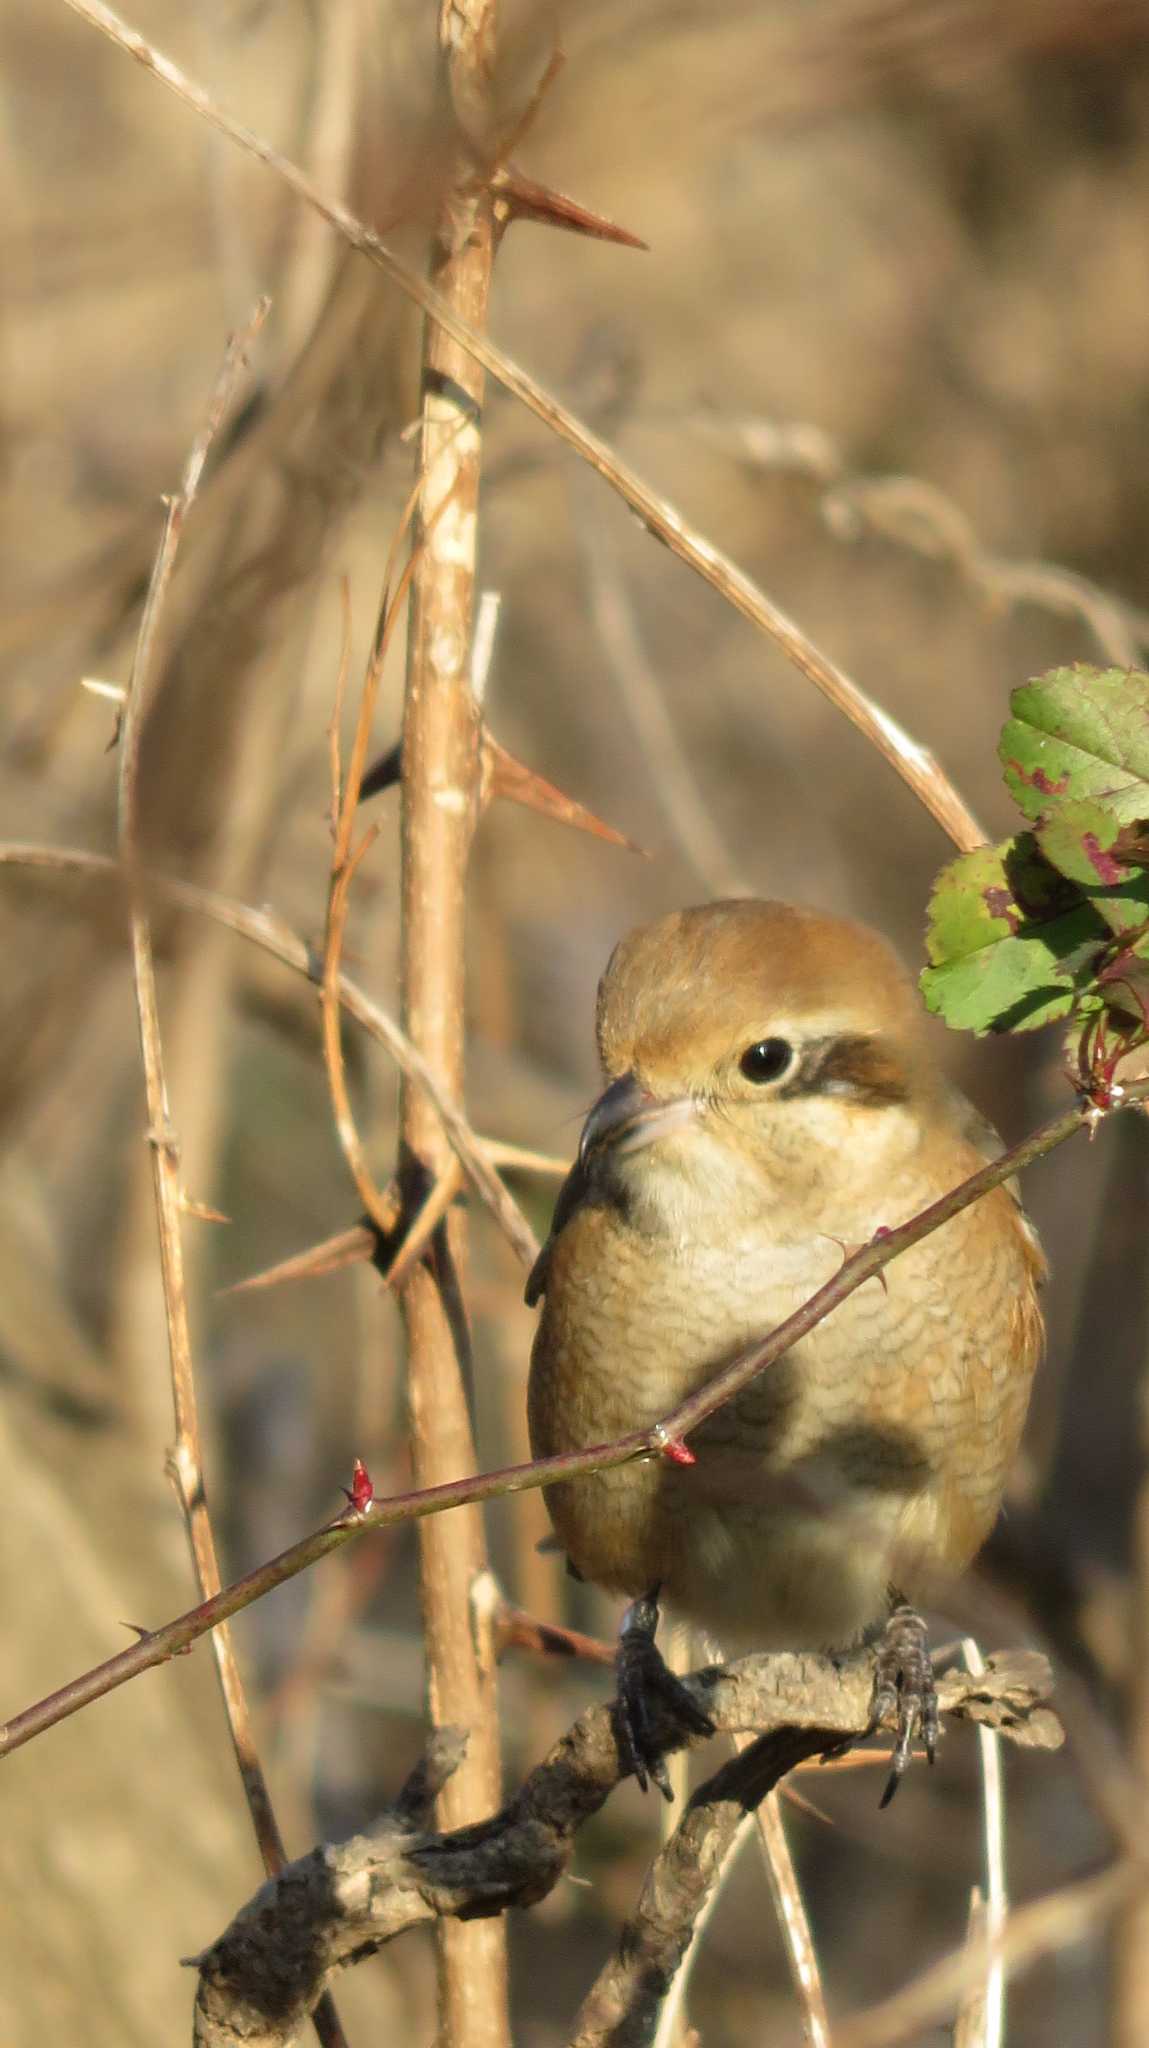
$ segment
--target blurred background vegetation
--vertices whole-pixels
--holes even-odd
[[[1011,686],[1052,663],[1141,652],[1149,536],[1149,7],[1130,0],[593,0],[563,10],[508,0],[500,92],[520,107],[560,33],[568,57],[519,161],[647,239],[649,255],[517,225],[497,263],[493,334],[621,449],[943,763],[994,836],[1013,822],[993,750]],[[64,9],[41,0],[4,0],[0,18],[3,171],[0,787],[6,839],[113,848],[112,709],[79,679],[124,680],[165,491],[174,488],[229,331],[270,291],[253,401],[214,464],[184,545],[145,760],[149,853],[157,866],[278,910],[309,938],[322,930],[328,858],[326,731],[340,659],[340,579],[351,589],[354,675],[369,647],[383,564],[410,481],[419,323],[396,293],[272,182]],[[532,420],[496,389],[488,402],[482,581],[503,599],[487,711],[500,740],[653,851],[645,862],[502,805],[482,825],[471,876],[469,1115],[484,1133],[568,1155],[595,1082],[591,1021],[595,980],[619,931],[674,904],[744,887],[862,916],[918,960],[929,883],[950,849],[911,795],[778,654],[670,557]],[[5,998],[0,1006],[0,1525],[5,1573],[5,1706],[15,1710],[193,1600],[183,1535],[163,1470],[171,1409],[123,909],[105,884],[0,866]],[[358,1206],[331,1127],[313,991],[233,937],[159,912],[169,1077],[188,1190],[231,1220],[187,1225],[211,1498],[230,1576],[335,1511],[356,1453],[384,1490],[404,1482],[398,1317],[364,1269],[258,1295],[223,1297],[227,1284],[354,1221]],[[0,2040],[156,2046],[187,2039],[190,1990],[176,1963],[213,1936],[259,1878],[204,1646],[60,1727],[4,1765]],[[1132,1543],[1145,1450],[1147,1131],[1132,1118],[1038,1168],[1027,1192],[1053,1262],[1050,1354],[993,1564],[1143,1756],[1148,1593]],[[431,0],[141,0],[133,20],[235,110],[419,262],[444,156]],[[294,1849],[363,1824],[395,1789],[425,1736],[413,1537],[409,1530],[330,1561],[238,1622],[272,1783]],[[819,1777],[792,1830],[835,2011],[877,1998],[960,1938],[980,1860],[975,1742],[958,1732],[879,1821],[876,1779]],[[557,2048],[650,1858],[657,1817],[630,1787],[580,1839],[572,1882],[512,1928],[517,2041]],[[708,1935],[690,2006],[708,2048],[798,2035],[762,1873],[748,1856]],[[1038,1966],[1010,1995],[1014,2044],[1142,2040],[1118,1964],[1144,1932],[1135,1920]],[[529,1317],[511,1252],[477,1216],[470,1281],[480,1459],[521,1456]],[[1106,1847],[1072,1753],[1006,1759],[1012,1892],[1020,1899],[1091,1864]],[[1064,1100],[1057,1034],[1002,1045],[949,1041],[950,1068],[1012,1139]],[[351,2039],[432,2039],[431,1948],[409,1937],[339,1987]],[[610,1609],[534,1550],[546,1520],[535,1495],[491,1509],[493,1558],[511,1598],[609,1634]],[[510,1653],[502,1669],[507,1776],[512,1783],[607,1677]],[[393,795],[376,800],[384,832],[356,887],[346,965],[393,1009],[397,856]],[[393,1154],[395,1074],[348,1028],[354,1080],[381,1179]],[[1001,574],[999,564],[1059,564],[1107,590],[1106,608],[1046,573]],[[515,1189],[542,1230],[554,1184],[516,1176]],[[397,735],[400,665],[382,692],[379,749]]]

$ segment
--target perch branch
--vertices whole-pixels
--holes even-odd
[[[420,1832],[432,1794],[461,1754],[461,1739],[445,1729],[435,1737],[425,1771],[367,1835],[315,1850],[261,1890],[199,1959],[196,2048],[287,2048],[332,1971],[416,1925],[445,1918],[483,1918],[535,1903],[549,1892],[567,1868],[574,1838],[625,1775],[610,1705],[585,1711],[501,1811],[478,1824],[435,1835]],[[672,1974],[705,1897],[726,1830],[792,1765],[866,1726],[873,1673],[868,1655],[844,1664],[813,1656],[755,1656],[695,1674],[684,1681],[720,1731],[761,1737],[751,1752],[725,1765],[692,1799],[674,1836],[652,1870],[633,1919],[579,2019],[578,2045],[644,2043],[652,2000]],[[943,1713],[995,1725],[1024,1747],[1056,1747],[1061,1729],[1046,1705],[1050,1669],[1033,1653],[990,1659],[983,1677],[952,1671],[938,1679]],[[666,1750],[705,1738],[684,1738],[680,1724],[664,1718],[657,1733]]]

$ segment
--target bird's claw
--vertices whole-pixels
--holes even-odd
[[[894,1797],[910,1757],[914,1736],[920,1734],[930,1766],[935,1760],[938,1731],[938,1703],[926,1626],[920,1615],[905,1602],[897,1604],[888,1618],[878,1649],[869,1720],[859,1739],[867,1738],[892,1721],[896,1730],[890,1772],[879,1806],[884,1809]]]
[[[658,1728],[668,1714],[686,1733],[703,1735],[714,1733],[714,1724],[681,1681],[667,1666],[655,1642],[658,1613],[657,1599],[653,1595],[634,1602],[627,1611],[620,1634],[616,1662],[617,1695],[616,1712],[617,1735],[624,1764],[644,1792],[651,1781],[669,1802],[673,1795]]]
[[[828,1746],[820,1760],[830,1762],[879,1732],[884,1725],[893,1724],[895,1733],[890,1772],[880,1803],[880,1810],[890,1805],[908,1764],[915,1735],[920,1735],[930,1765],[935,1761],[938,1732],[938,1702],[925,1622],[908,1603],[898,1602],[890,1615],[878,1645],[869,1717],[863,1729]]]

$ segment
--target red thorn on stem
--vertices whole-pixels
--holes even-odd
[[[353,1468],[351,1489],[343,1489],[350,1513],[357,1515],[365,1514],[371,1507],[375,1499],[373,1483],[368,1470],[360,1459],[356,1457]]]
[[[504,226],[515,220],[527,219],[578,234],[643,251],[650,247],[644,240],[610,219],[586,207],[566,194],[528,178],[512,164],[497,169],[490,180],[497,212]]]
[[[627,850],[647,856],[635,842],[597,817],[594,813],[518,760],[498,743],[489,732],[484,732],[482,742],[482,804],[496,798],[508,799]]]

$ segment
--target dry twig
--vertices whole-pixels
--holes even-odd
[[[830,2048],[830,2026],[814,1937],[789,1846],[778,1792],[772,1789],[758,1806],[755,1818],[803,2026],[804,2038],[811,2048]],[[746,1747],[746,1737],[735,1738],[739,1751]]]
[[[463,1113],[449,1097],[422,1056],[389,1015],[342,971],[337,978],[341,1007],[392,1056],[399,1068],[424,1090],[473,1189],[487,1207],[524,1266],[529,1269],[539,1252],[538,1239],[494,1168],[501,1163],[547,1173],[567,1171],[562,1163],[483,1139],[472,1130]],[[322,981],[322,966],[304,940],[271,911],[254,909],[191,883],[149,872],[147,883],[181,908],[212,918],[317,985]],[[111,857],[83,850],[40,846],[32,843],[0,842],[0,863],[116,879],[119,867]]]
[[[684,857],[706,890],[716,897],[747,895],[751,892],[699,792],[691,766],[668,709],[664,693],[643,646],[616,552],[592,517],[581,521],[581,537],[587,564],[593,620],[639,743],[655,792]]]
[[[997,612],[1029,605],[1061,617],[1079,618],[1090,630],[1103,657],[1122,667],[1134,667],[1149,643],[1149,615],[1076,572],[1043,560],[1023,561],[998,556],[985,547],[966,513],[932,481],[907,475],[850,475],[842,449],[820,428],[807,423],[733,417],[708,409],[689,423],[706,438],[758,468],[808,477],[821,487],[820,507],[828,530],[838,539],[852,542],[867,532],[923,557],[950,563],[966,586]]]
[[[977,1731],[982,1784],[983,1826],[985,1849],[985,1888],[975,1887],[971,1899],[970,1922],[971,1943],[987,1934],[991,1941],[998,1937],[1007,1917],[1008,1905],[1005,1863],[1005,1806],[1000,1742],[994,1730],[982,1728]],[[1003,2048],[1005,2012],[1005,1977],[1001,1959],[990,1950],[984,1978],[971,1984],[961,2010],[955,2036],[955,2048]],[[966,1668],[977,1677],[985,1668],[978,1642],[967,1636],[960,1645]]]
[[[613,488],[657,538],[777,645],[783,653],[867,739],[910,788],[959,849],[969,849],[984,842],[984,832],[933,756],[913,740],[725,555],[695,532],[677,511],[519,365],[476,330],[444,296],[396,258],[376,234],[338,202],[322,195],[300,168],[228,113],[203,89],[99,0],[67,0],[67,4],[155,75],[188,106],[265,165],[426,312],[466,357],[495,377]]]
[[[248,352],[266,317],[268,302],[262,301],[247,326],[231,341],[202,427],[191,448],[178,493],[171,499],[142,617],[131,678],[124,700],[119,736],[118,821],[120,861],[128,884],[128,916],[151,1152],[176,1433],[168,1463],[186,1523],[201,1599],[219,1594],[221,1578],[205,1490],[182,1247],[182,1227],[186,1204],[180,1178],[179,1147],[167,1097],[146,884],[138,859],[139,773],[144,725],[154,691],[161,619],[183,526],[192,507],[212,442],[235,396]],[[225,1626],[212,1634],[217,1671],[235,1755],[265,1868],[273,1874],[283,1868],[286,1854],[257,1752],[248,1705],[229,1630]],[[316,2020],[319,2037],[334,2048],[344,2039],[334,2008],[327,2004]]]

